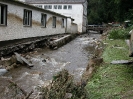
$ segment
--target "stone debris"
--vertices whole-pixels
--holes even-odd
[[[66,93],[65,98],[66,99],[71,99],[72,95],[72,93]]]
[[[110,63],[112,64],[129,64],[133,63],[133,60],[115,60]]]
[[[8,72],[6,69],[0,69],[0,76],[1,76]]]
[[[30,67],[33,67],[33,64],[32,64],[26,59],[19,54],[15,52],[14,54],[16,55],[17,61],[23,64],[27,64],[29,68]]]
[[[126,44],[130,47],[130,40],[125,40]]]

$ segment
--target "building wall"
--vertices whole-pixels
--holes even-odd
[[[25,2],[25,0],[24,0],[20,0],[18,1]]]
[[[87,21],[83,19],[84,14],[82,13],[85,13],[87,18],[87,6],[86,7],[87,2],[84,3],[85,6],[82,5],[84,4],[34,4],[32,5],[40,7],[38,6],[41,5],[41,6],[44,10],[44,6],[47,5],[52,5],[52,9],[48,9],[50,10],[61,14],[66,16],[71,17],[74,19],[74,24],[75,22],[78,26],[78,32],[83,32],[87,30],[85,30],[86,28],[83,29],[84,25],[83,27],[84,22],[85,22]],[[72,5],[72,9],[63,9],[63,6],[65,5],[69,6],[67,5]],[[62,9],[54,9],[54,5],[58,5],[56,6],[61,5],[62,5]]]
[[[72,23],[71,28],[71,33],[78,33],[78,28],[77,24]]]
[[[48,13],[48,12],[46,13],[42,11],[43,12],[33,9],[29,8],[31,7],[24,6],[13,4],[9,4],[4,2],[0,2],[1,4],[5,4],[8,5],[7,20],[7,26],[0,26],[0,41],[10,40],[17,39],[27,38],[34,37],[44,36],[58,34],[66,33],[66,24],[64,28],[62,26],[62,18],[64,18],[65,19],[65,23],[66,23],[66,17],[64,17],[58,16],[53,14],[53,15]],[[32,25],[31,27],[25,26],[23,25],[23,21],[24,9],[27,9],[32,11]],[[47,14],[47,24],[46,28],[43,28],[41,25],[41,13]],[[53,16],[55,16],[57,20],[56,23],[56,28],[53,28],[52,26],[53,20]]]
[[[87,20],[87,8],[88,2],[86,1],[83,5],[83,10],[84,8],[83,13],[83,32],[86,32],[86,26],[88,21]]]

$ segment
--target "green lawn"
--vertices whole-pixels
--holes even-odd
[[[129,57],[128,47],[125,42],[124,40],[106,40],[105,43],[108,43],[105,48],[104,52],[102,56],[104,60],[104,63],[98,68],[96,72],[93,76],[88,83],[86,87],[88,98],[89,99],[133,99],[133,79],[133,64],[131,65],[114,65],[110,64],[111,61],[116,60],[128,60],[133,59]],[[120,48],[117,48],[118,47]]]

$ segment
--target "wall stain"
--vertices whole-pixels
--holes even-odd
[[[8,13],[8,18],[14,19],[13,18],[21,22],[23,22],[23,18],[21,18],[21,17],[17,15],[12,13]],[[32,20],[32,25],[41,26],[41,20],[40,22],[38,21]],[[47,24],[51,24],[53,20],[51,16],[46,23]],[[56,20],[56,23],[57,25],[61,25],[62,23],[60,20]]]
[[[32,25],[41,26],[41,22],[40,22],[33,20],[32,23]]]
[[[46,23],[46,24],[50,24],[48,23],[52,22],[52,17],[50,17]]]
[[[7,17],[10,18],[10,17],[13,18],[17,19],[17,20],[22,22],[24,20],[22,18],[14,14],[10,13],[9,13]]]
[[[56,20],[57,24],[61,25],[63,23],[61,21],[57,20],[57,22]]]
[[[51,16],[46,23],[47,24],[52,23],[53,19]],[[61,21],[57,20],[56,19],[56,24],[61,25],[63,23]]]

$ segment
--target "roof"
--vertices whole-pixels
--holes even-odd
[[[25,0],[26,3],[34,4],[33,3],[37,4],[41,3],[48,4],[78,4],[76,3],[80,4],[81,2],[81,4],[85,2],[87,0]]]

